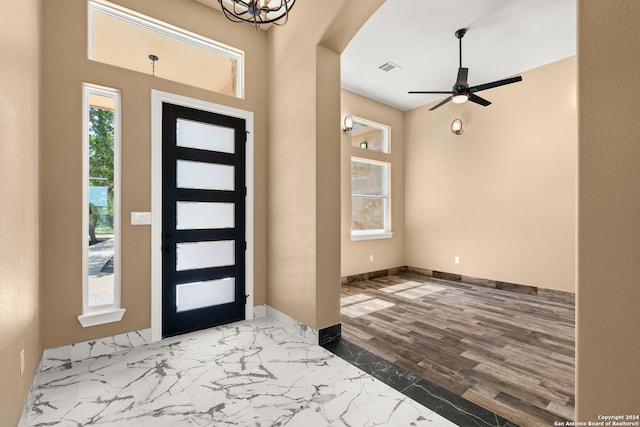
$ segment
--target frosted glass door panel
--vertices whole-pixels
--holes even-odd
[[[176,290],[176,304],[177,312],[181,312],[196,309],[235,302],[235,278],[225,278],[216,280],[190,283],[177,285]]]
[[[212,163],[207,163],[182,160],[177,160],[177,188],[194,189],[213,190],[234,191],[235,187],[234,182],[234,166]]]
[[[190,120],[178,119],[176,127],[177,146],[235,154],[234,133],[234,128],[218,126],[206,123],[196,122]]]
[[[176,203],[176,226],[177,230],[201,229],[222,229],[235,227],[235,205],[231,203],[203,202],[194,202],[180,201]]]
[[[176,246],[176,254],[177,258],[176,265],[176,270],[180,271],[207,268],[227,266],[231,266],[235,264],[235,241],[207,241],[179,243]]]

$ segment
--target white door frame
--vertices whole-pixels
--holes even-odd
[[[254,262],[254,237],[253,233],[254,221],[253,211],[254,201],[253,179],[254,175],[254,113],[238,109],[156,90],[151,90],[151,210],[152,214],[151,229],[151,338],[153,342],[162,340],[162,253],[161,249],[162,219],[162,103],[165,102],[242,119],[246,121],[247,138],[246,147],[246,166],[245,171],[247,192],[246,201],[246,222],[245,229],[247,245],[245,274],[246,278],[245,287],[247,297],[245,309],[245,318],[251,320],[254,316],[253,312]]]

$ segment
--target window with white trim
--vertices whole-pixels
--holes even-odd
[[[369,237],[381,238],[390,232],[389,222],[389,180],[390,164],[386,162],[381,162],[362,158],[352,157],[351,164],[351,187],[352,237],[356,239]]]
[[[243,63],[244,53],[240,50],[105,0],[89,0],[88,41],[88,59],[140,72],[239,98],[243,98]]]
[[[350,133],[351,139],[351,240],[367,240],[391,238],[393,234],[391,230],[391,167],[390,144],[390,127],[357,117],[353,117],[353,127]]]
[[[353,126],[350,132],[351,136],[351,142],[352,146],[383,153],[389,153],[389,127],[367,120],[355,117],[353,117]]]
[[[83,144],[82,148],[83,190],[82,207],[83,217],[83,313],[77,318],[84,327],[92,326],[121,320],[125,310],[120,307],[120,113],[120,92],[114,89],[88,84],[83,84]]]

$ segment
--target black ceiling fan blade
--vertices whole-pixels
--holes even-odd
[[[472,102],[476,103],[483,106],[487,106],[491,104],[491,102],[481,97],[474,94],[470,94],[468,100]]]
[[[468,77],[468,68],[465,68],[461,67],[460,69],[459,67],[456,83],[459,86],[467,87],[468,85],[467,79]]]
[[[451,94],[452,91],[450,90],[446,91],[410,91],[407,93],[412,94]]]
[[[509,78],[479,85],[475,86],[469,88],[469,92],[472,93],[481,91],[493,88],[510,84],[522,81],[522,76],[516,76]]]
[[[450,96],[448,97],[433,107],[428,110],[431,111],[432,111],[438,108],[452,100],[452,96]]]

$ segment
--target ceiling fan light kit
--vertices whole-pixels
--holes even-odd
[[[447,91],[409,91],[408,94],[447,94],[451,95],[433,107],[428,110],[430,111],[434,110],[451,101],[457,104],[466,102],[467,100],[483,106],[489,106],[491,102],[475,94],[477,92],[522,81],[522,76],[517,76],[513,77],[470,87],[467,80],[468,74],[468,68],[462,67],[462,39],[466,33],[467,29],[460,29],[455,32],[456,37],[459,41],[459,67],[456,81],[451,90]]]
[[[460,104],[466,102],[468,99],[468,95],[464,94],[459,94],[452,97],[452,102],[455,103]]]

